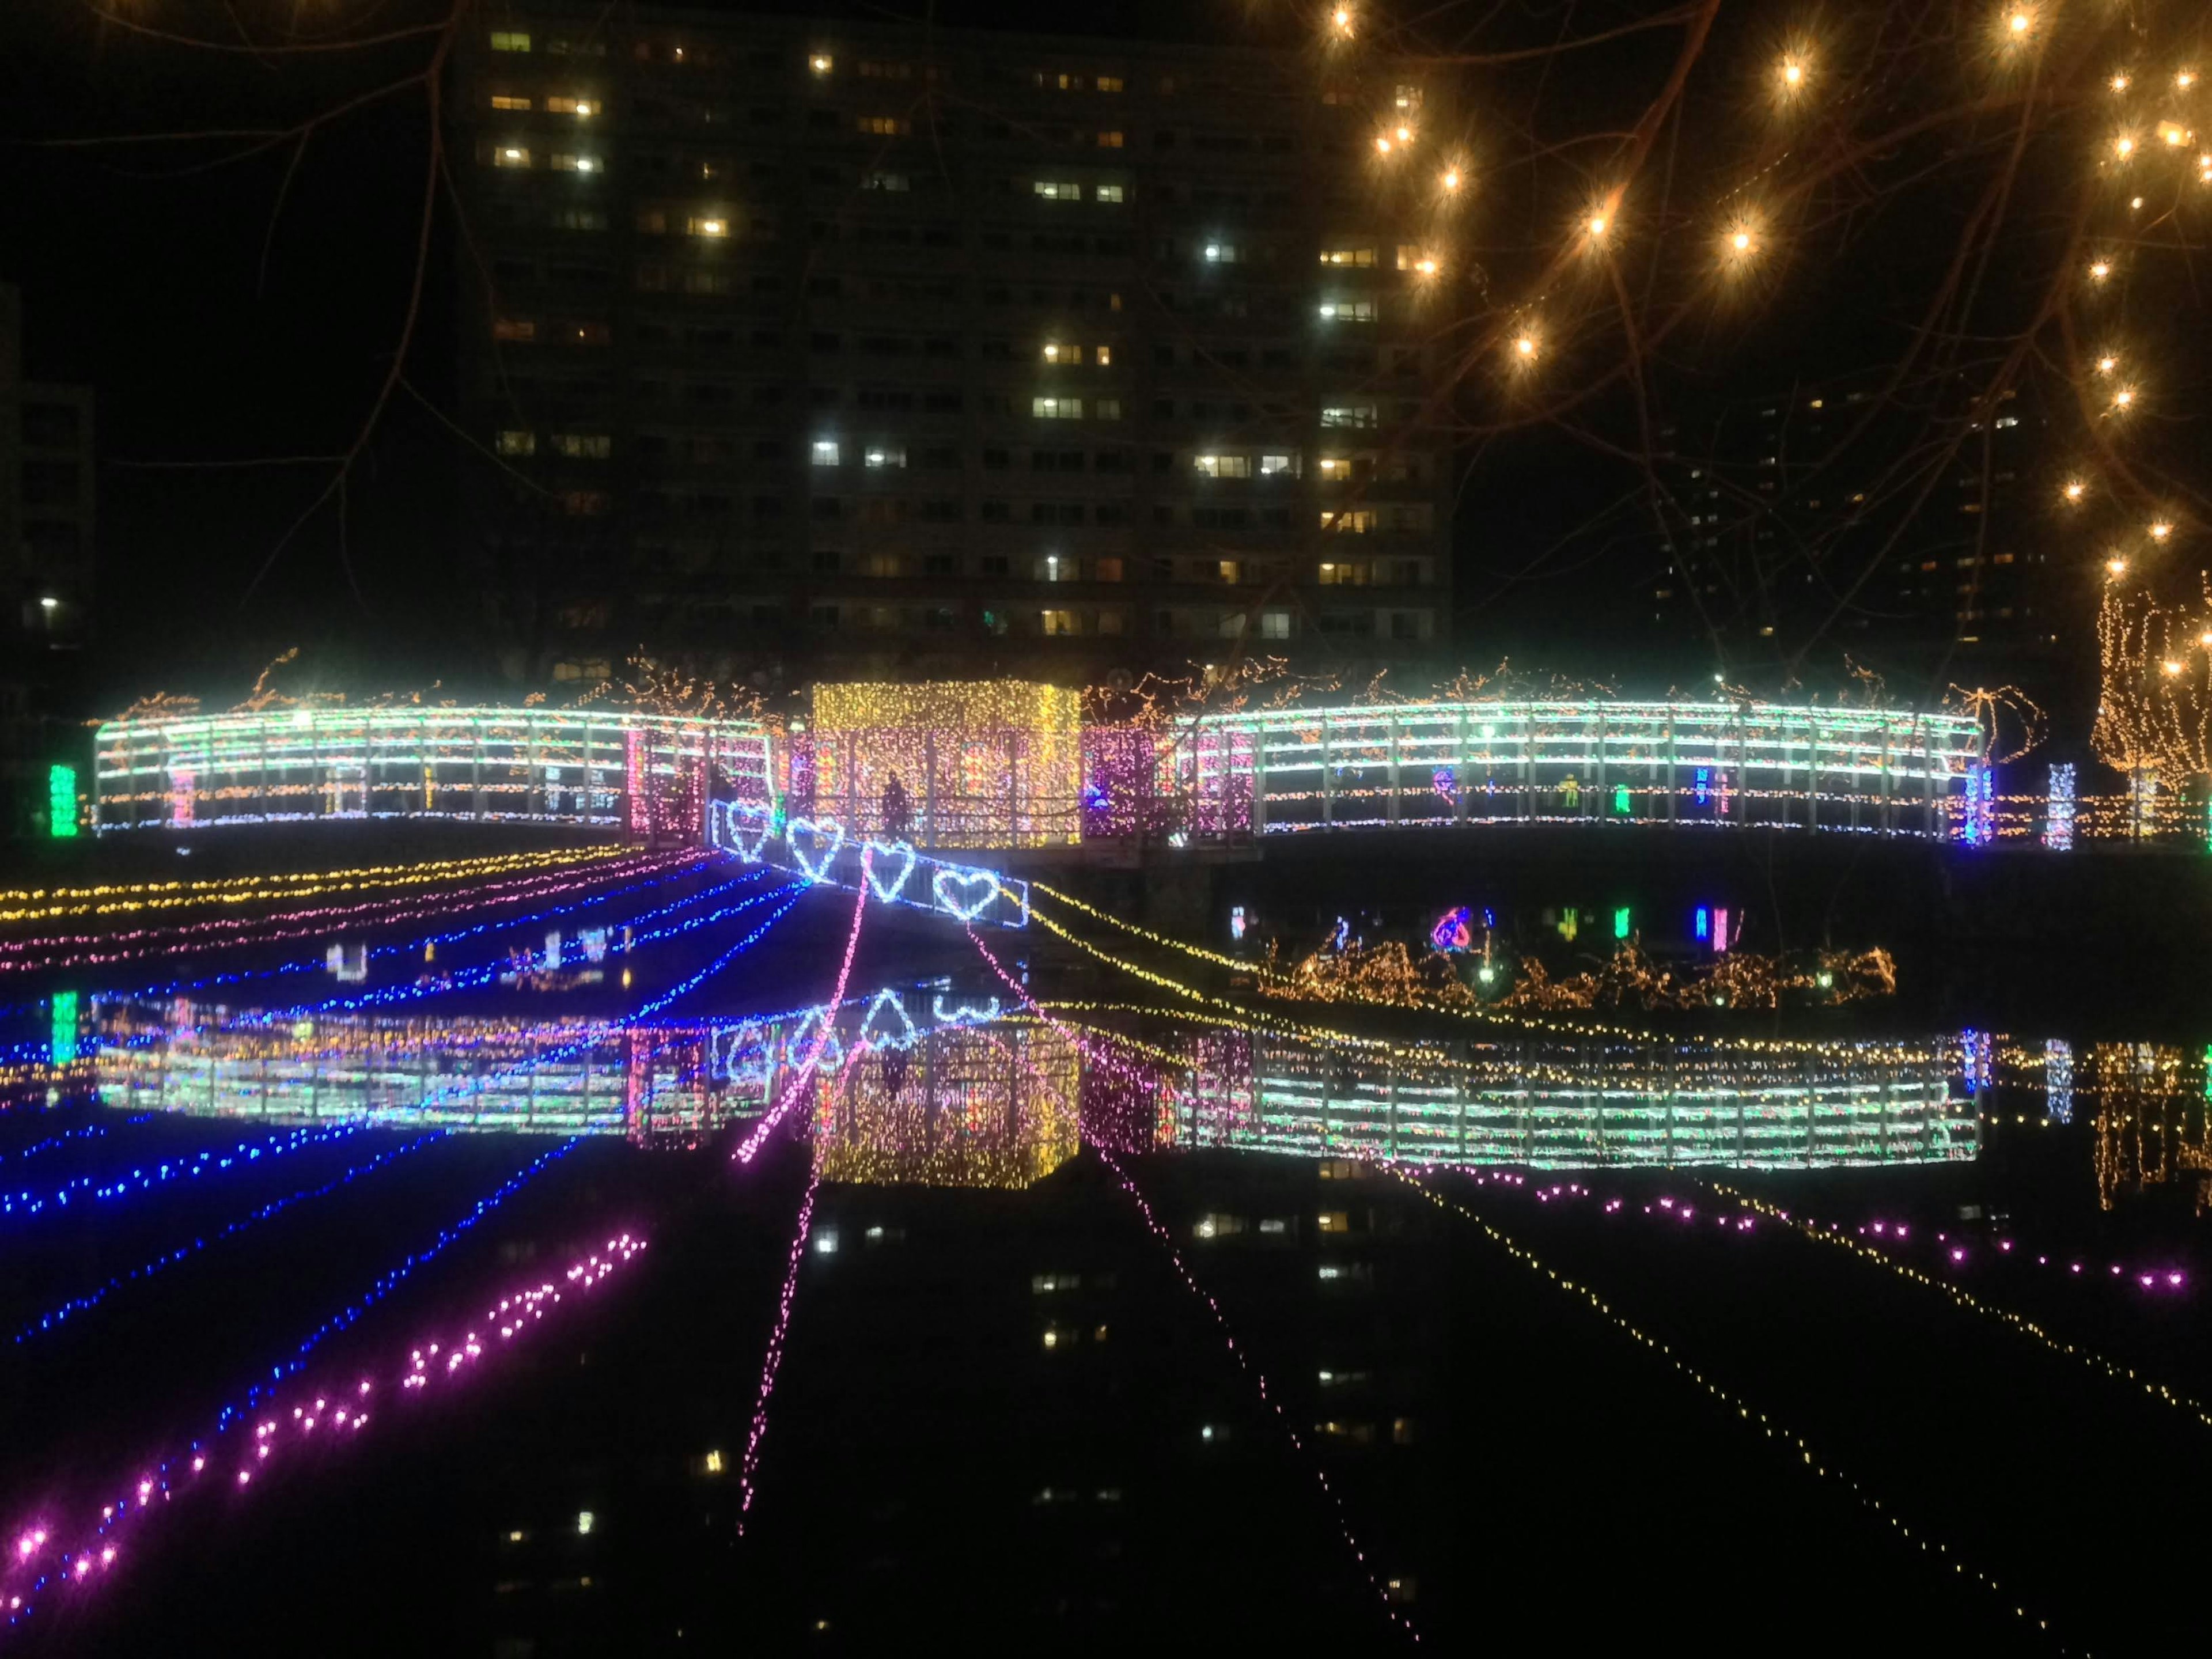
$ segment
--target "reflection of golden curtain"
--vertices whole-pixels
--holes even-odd
[[[818,1174],[823,1180],[860,1183],[1023,1188],[1048,1175],[1077,1151],[1080,1057],[1074,1045],[1051,1030],[939,1030],[908,1048],[868,1054],[840,1081],[826,1075],[816,1084],[813,1117]]]

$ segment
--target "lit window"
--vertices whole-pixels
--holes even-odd
[[[1125,187],[1121,184],[1101,184],[1094,186],[1094,199],[1098,202],[1117,204],[1122,203],[1125,199]]]
[[[551,440],[554,449],[562,455],[572,459],[606,459],[611,456],[611,439],[607,434],[554,434]]]
[[[1320,254],[1320,263],[1336,266],[1371,267],[1376,264],[1376,250],[1371,246],[1341,246],[1322,250]]]
[[[1377,424],[1376,406],[1370,403],[1346,405],[1323,406],[1321,424],[1324,427],[1349,428],[1358,427],[1371,428]]]
[[[1321,1212],[1317,1217],[1317,1228],[1322,1233],[1344,1233],[1349,1231],[1348,1213],[1344,1212]]]
[[[812,465],[823,466],[835,466],[840,464],[839,444],[835,441],[816,441],[812,443],[811,453]]]
[[[1109,366],[1111,362],[1111,349],[1109,346],[1102,344],[1096,348],[1095,361],[1100,366]]]
[[[720,1450],[710,1450],[704,1455],[702,1466],[703,1472],[709,1474],[720,1474],[725,1472],[724,1457]]]
[[[1370,322],[1376,320],[1376,308],[1373,300],[1339,300],[1321,302],[1318,313],[1324,321]]]
[[[1042,634],[1050,636],[1072,636],[1080,633],[1079,612],[1070,610],[1047,609],[1040,613]]]
[[[1202,454],[1193,457],[1194,467],[1199,473],[1213,477],[1249,478],[1251,475],[1251,463],[1249,455]]]
[[[1318,567],[1317,580],[1322,585],[1365,585],[1368,568],[1365,564],[1338,562],[1324,562]]]
[[[499,341],[527,343],[536,338],[536,324],[529,319],[499,318],[495,319],[493,330],[495,338]]]
[[[1045,555],[1036,560],[1034,568],[1035,580],[1048,582],[1075,580],[1079,574],[1079,562],[1073,557],[1058,555]]]
[[[835,1229],[824,1229],[816,1232],[813,1240],[814,1250],[820,1255],[835,1254],[838,1248],[838,1236]]]
[[[1033,181],[1033,192],[1042,198],[1058,200],[1081,200],[1081,185],[1077,182],[1039,179]]]
[[[1296,476],[1298,471],[1297,456],[1294,453],[1263,453],[1261,459],[1260,474],[1263,477],[1283,475]]]
[[[1427,251],[1419,245],[1398,244],[1395,250],[1396,270],[1426,275],[1434,273],[1437,262]]]
[[[1337,457],[1322,457],[1318,461],[1319,476],[1324,482],[1345,482],[1352,477],[1352,462],[1347,458]]]
[[[910,131],[910,122],[904,118],[891,116],[860,116],[856,118],[856,130],[864,134],[877,136],[902,136]]]
[[[1046,362],[1054,363],[1079,362],[1080,358],[1080,347],[1064,346],[1056,343],[1047,343],[1042,349],[1042,354]]]
[[[551,157],[551,165],[554,170],[592,173],[601,172],[603,165],[599,158],[592,155],[555,153]]]
[[[1083,412],[1083,401],[1079,398],[1040,397],[1033,399],[1033,416],[1038,418],[1066,419],[1081,418]]]
[[[489,100],[493,110],[528,112],[532,108],[532,100],[527,96],[494,94]]]
[[[827,53],[816,53],[810,58],[809,65],[811,72],[818,77],[830,75],[834,70],[834,58]]]
[[[532,49],[532,40],[529,33],[522,31],[493,31],[490,35],[490,46],[494,52],[529,52]]]
[[[1121,418],[1122,411],[1121,401],[1117,398],[1101,398],[1094,403],[1094,418],[1100,420],[1117,420]]]
[[[1401,84],[1395,87],[1394,95],[1394,106],[1398,112],[1419,112],[1422,103],[1422,90],[1417,86]]]
[[[531,165],[531,153],[526,148],[517,146],[500,146],[494,150],[492,158],[495,167],[527,169]]]
[[[860,186],[864,190],[897,192],[905,192],[910,190],[910,181],[908,175],[897,173],[877,171],[863,175]]]
[[[1222,583],[1233,585],[1238,581],[1240,574],[1240,563],[1232,560],[1216,561],[1215,568],[1217,577]]]
[[[1291,616],[1288,611],[1274,611],[1263,612],[1261,616],[1261,636],[1267,639],[1285,640],[1291,637]],[[1278,1222],[1273,1224],[1276,1231],[1281,1231],[1281,1224]],[[1262,1223],[1262,1231],[1268,1231],[1268,1224]]]
[[[870,469],[902,468],[907,466],[907,454],[902,446],[872,446],[864,451],[864,465]]]
[[[497,452],[503,456],[529,456],[534,454],[536,445],[535,434],[530,431],[502,430],[497,435]]]
[[[1121,582],[1123,579],[1123,562],[1119,556],[1102,556],[1094,561],[1094,580],[1100,582]],[[1105,617],[1102,616],[1102,631],[1105,631],[1104,627]]]
[[[594,346],[605,346],[611,343],[611,332],[610,325],[603,322],[584,322],[566,325],[563,335],[570,343]]]
[[[1099,76],[1095,79],[1095,88],[1098,92],[1119,94],[1124,90],[1123,78],[1118,76]]]
[[[1376,514],[1368,508],[1337,511],[1322,510],[1320,514],[1320,528],[1323,532],[1360,534],[1370,533],[1376,526]]]
[[[1123,148],[1125,142],[1125,135],[1121,131],[1099,131],[1096,135],[1096,143],[1098,147],[1108,148]]]
[[[1205,245],[1202,256],[1206,262],[1224,264],[1238,262],[1238,250],[1236,245],[1224,242],[1214,242]]]
[[[729,222],[726,217],[705,216],[691,216],[687,218],[687,231],[690,235],[711,239],[725,238],[729,233]]]
[[[545,106],[549,112],[568,114],[587,118],[598,112],[600,106],[591,100],[557,95],[548,97]]]

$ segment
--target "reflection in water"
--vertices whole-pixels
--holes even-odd
[[[1082,1133],[1121,1150],[1220,1147],[1299,1156],[1397,1158],[1442,1165],[1817,1167],[1971,1161],[1978,1149],[1977,1091],[1955,1096],[1940,1048],[1869,1044],[1742,1052],[1666,1042],[1527,1040],[1384,1050],[1147,1020],[1144,1034],[1008,1018],[923,986],[851,998],[833,1018],[807,1103],[823,1180],[956,1186],[1026,1187],[1073,1156]],[[220,1006],[185,1001],[101,1003],[98,1075],[103,1100],[125,1109],[293,1122],[342,1117],[468,1130],[623,1136],[647,1146],[692,1146],[732,1121],[757,1117],[789,1088],[825,1017],[819,1008],[775,1017],[622,1026],[614,1021],[324,1017],[279,1027],[233,1022]]]

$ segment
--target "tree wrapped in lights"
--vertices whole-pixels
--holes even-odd
[[[2192,607],[2166,605],[2146,589],[2125,590],[2117,578],[2108,585],[2098,617],[2101,684],[2093,738],[2100,758],[2130,777],[2140,801],[2158,787],[2179,792],[2212,778],[2212,580],[2200,574],[2198,600]]]

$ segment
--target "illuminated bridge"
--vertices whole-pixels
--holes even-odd
[[[817,720],[781,725],[592,708],[304,708],[107,722],[97,732],[93,825],[101,830],[325,818],[419,817],[564,824],[659,840],[707,840],[715,802],[817,824],[848,837],[904,841],[921,849],[1060,849],[1176,839],[1205,844],[1321,830],[1511,823],[1790,827],[1910,836],[1985,838],[1994,820],[1984,733],[1972,715],[1882,709],[1794,708],[1743,701],[1504,700],[1205,714],[1155,726],[1080,722],[1073,696],[1010,681],[970,686],[817,688]],[[852,691],[873,692],[840,718],[912,720],[939,691],[945,725],[824,726],[818,711]]]
[[[1978,720],[1967,715],[1898,710],[1796,708],[1744,702],[1654,702],[1583,699],[1348,707],[1201,715],[1181,730],[1176,763],[1194,797],[1194,828],[1264,834],[1334,828],[1513,823],[1762,825],[1942,837],[1957,833],[1978,790],[1986,793],[1984,740]]]

